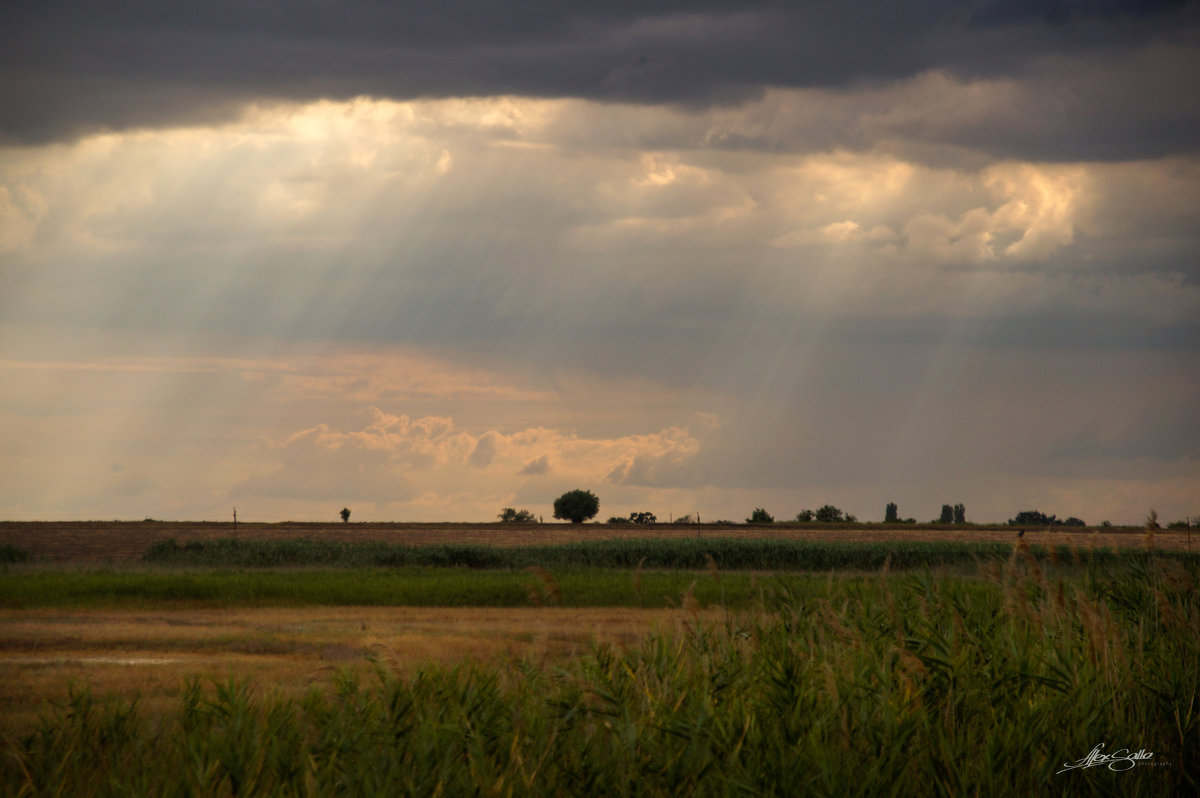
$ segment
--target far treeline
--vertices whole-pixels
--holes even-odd
[[[554,518],[579,523],[594,518],[599,510],[599,499],[590,491],[578,489],[564,494],[554,502]],[[1088,527],[1084,520],[1074,517],[1062,519],[1036,510],[1023,510],[1005,523],[1012,526],[1039,528],[1056,527]],[[788,519],[782,519],[782,523],[860,523],[857,517],[831,504],[826,504],[815,510],[805,509]],[[942,504],[939,517],[929,520],[929,524],[963,525],[968,524],[965,504]],[[658,515],[649,511],[635,511],[626,516],[611,516],[605,523],[617,525],[652,525],[659,522]],[[537,523],[541,519],[528,510],[505,507],[498,516],[502,523]],[[891,502],[886,505],[883,524],[918,524],[915,517],[900,518],[898,504]],[[779,522],[773,514],[760,507],[755,509],[744,522],[748,524],[770,524]],[[670,524],[700,524],[700,515],[690,513],[671,518]],[[1190,518],[1168,524],[1168,528],[1190,528]],[[1161,528],[1157,522],[1157,514],[1152,509],[1146,525]],[[727,520],[715,520],[708,523],[731,525],[737,522]],[[1111,523],[1103,521],[1098,526],[1111,527]]]

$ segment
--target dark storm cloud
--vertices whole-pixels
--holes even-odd
[[[229,118],[243,102],[372,96],[399,98],[508,94],[702,106],[737,102],[760,95],[765,87],[847,88],[865,83],[885,84],[937,69],[964,79],[1031,73],[1050,82],[1060,57],[1083,69],[1156,46],[1177,48],[1168,79],[1151,69],[1128,75],[1110,98],[1102,87],[1069,88],[1088,109],[1089,147],[1102,157],[1139,157],[1192,147],[1198,115],[1188,93],[1176,95],[1180,78],[1195,74],[1198,18],[1196,3],[984,2],[969,10],[956,2],[798,4],[766,2],[611,2],[589,5],[549,2],[352,3],[214,2],[180,5],[114,0],[70,6],[33,2],[6,5],[0,29],[0,137],[27,142],[69,137],[86,131]],[[1031,149],[1057,158],[1076,129],[1056,130],[1062,116],[1052,106],[1054,85],[1032,96],[1020,130],[1005,132],[1005,123],[961,136],[989,133],[982,144],[1004,150]],[[1153,108],[1135,102],[1145,81],[1152,84]],[[1105,134],[1106,120],[1116,124],[1113,136]]]

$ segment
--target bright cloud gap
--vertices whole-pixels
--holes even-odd
[[[0,272],[8,289],[0,299],[0,436],[9,451],[0,510],[5,517],[220,517],[233,501],[266,519],[325,518],[328,505],[359,501],[355,517],[484,521],[509,504],[545,507],[561,490],[592,486],[615,515],[643,509],[741,519],[755,506],[774,506],[778,516],[830,501],[870,519],[889,501],[930,508],[962,500],[976,517],[1000,521],[1023,509],[1134,523],[1153,505],[1165,516],[1189,513],[1200,455],[1191,398],[1196,393],[1200,168],[1192,154],[1124,160],[1031,160],[971,145],[976,130],[999,124],[1026,87],[1007,80],[961,80],[935,70],[856,94],[826,89],[771,90],[736,107],[686,108],[508,97],[400,102],[376,100],[257,105],[230,123],[106,133],[68,143],[0,149]],[[958,98],[944,114],[911,115],[942,97]]]

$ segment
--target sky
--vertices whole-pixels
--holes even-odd
[[[968,521],[1003,522],[1023,510],[1122,524],[1200,516],[1200,2],[1098,0],[754,2],[341,2],[100,0],[84,3],[8,2],[0,14],[0,519],[231,520],[336,522],[343,506],[355,521],[490,521],[509,506],[552,520],[552,501],[568,489],[591,489],[600,499],[600,520],[637,511],[741,522],[760,506],[781,520],[828,503],[873,522],[895,501],[903,518],[936,519],[943,504],[965,504]]]

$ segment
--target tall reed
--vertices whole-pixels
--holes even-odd
[[[250,681],[188,684],[176,716],[152,717],[135,705],[73,692],[35,728],[9,742],[0,766],[0,792],[10,795],[740,795],[1185,795],[1200,791],[1200,571],[1194,563],[1142,558],[1114,566],[1094,562],[1085,575],[1059,571],[1019,552],[986,578],[937,576],[926,569],[865,579],[828,578],[767,585],[758,609],[705,624],[694,616],[681,632],[654,635],[634,647],[595,646],[590,654],[549,670],[521,660],[494,667],[466,665],[394,675],[381,668],[368,684],[343,675],[334,691],[314,691],[298,702],[279,698]],[[1153,754],[1128,772],[1102,767],[1065,769],[1099,745]]]

